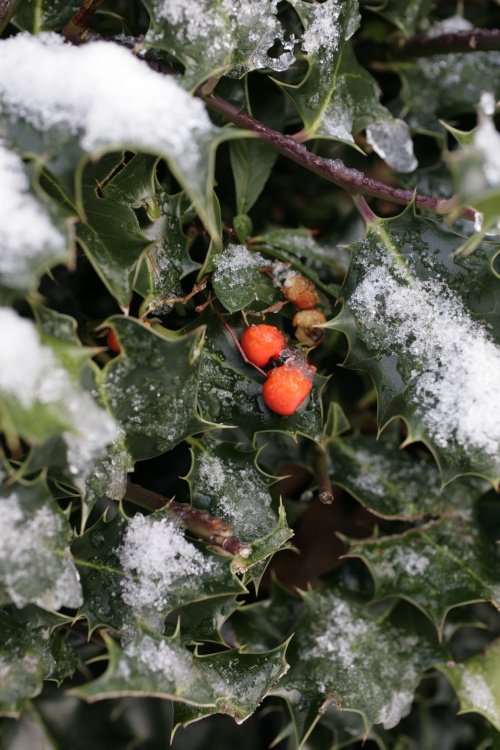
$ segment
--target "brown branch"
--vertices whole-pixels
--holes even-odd
[[[2,32],[10,21],[16,10],[19,4],[20,0],[0,0],[0,33]]]
[[[391,52],[396,59],[411,57],[431,56],[436,54],[478,51],[487,51],[500,50],[500,29],[474,29],[470,31],[441,34],[437,36],[416,36],[406,39],[402,38],[392,47]]]
[[[67,40],[77,45],[85,41],[98,38],[96,34],[87,28],[89,22],[104,0],[84,0],[82,6],[74,15],[68,24],[64,28],[61,33]]]
[[[128,481],[124,499],[146,509],[154,511],[165,507],[171,515],[178,519],[183,526],[210,544],[231,555],[237,555],[243,558],[249,557],[251,550],[250,546],[240,541],[233,536],[232,527],[209,513],[195,508],[188,504],[179,503]]]
[[[418,208],[431,212],[441,214],[449,213],[455,206],[455,200],[446,200],[418,194],[412,191],[392,187],[367,177],[360,171],[349,168],[339,159],[332,160],[316,155],[292,138],[268,127],[245,112],[215,94],[203,95],[199,89],[198,94],[210,109],[222,115],[239,127],[247,129],[259,134],[261,141],[291,160],[341,187],[353,196],[361,194],[381,198],[402,205],[408,205],[413,201]],[[469,220],[474,221],[474,210],[467,208],[462,208],[459,215]]]

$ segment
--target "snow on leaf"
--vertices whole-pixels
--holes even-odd
[[[249,251],[245,245],[230,245],[219,255],[214,257],[215,269],[212,280],[214,290],[219,300],[229,312],[233,312],[249,306],[254,300],[258,299],[257,287],[263,278],[259,268],[267,264],[266,259],[258,253]]]
[[[78,573],[69,552],[70,531],[68,522],[44,483],[40,482],[31,485],[13,485],[0,491],[0,506],[3,520],[0,526],[0,599],[3,604],[13,602],[19,609],[32,602],[45,609],[57,610],[64,606],[74,608],[82,605],[82,592]]]
[[[488,257],[484,255],[469,263],[451,258],[450,253],[460,242],[461,238],[432,221],[418,219],[408,210],[395,220],[382,221],[370,226],[365,238],[354,244],[351,266],[344,287],[345,305],[343,313],[329,325],[345,331],[350,340],[351,349],[346,362],[348,366],[370,372],[377,387],[379,402],[379,422],[382,427],[395,417],[402,416],[410,427],[409,440],[425,440],[438,459],[447,479],[462,473],[478,474],[496,482],[500,469],[498,459],[500,440],[500,395],[498,389],[500,358],[494,311],[498,285]],[[491,289],[491,298],[481,314],[476,314],[478,279]]]
[[[0,120],[5,130],[5,139],[22,150],[35,151],[48,157],[48,165],[70,189],[83,156],[124,148],[138,148],[165,158],[175,175],[190,194],[209,230],[216,233],[211,194],[212,170],[212,150],[218,140],[231,136],[212,125],[201,101],[192,98],[171,78],[159,76],[123,47],[105,42],[94,42],[77,47],[67,44],[57,34],[43,33],[36,37],[21,34],[0,41]]]
[[[418,164],[414,154],[412,142],[407,124],[402,119],[397,119],[392,121],[376,122],[366,128],[367,142],[381,158],[385,160],[387,164],[396,170],[403,173],[410,172],[416,169]]]

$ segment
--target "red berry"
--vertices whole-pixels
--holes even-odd
[[[107,345],[110,350],[115,353],[120,353],[121,348],[115,333],[113,329],[110,328],[107,337]]]
[[[283,365],[273,369],[268,372],[266,381],[263,386],[262,394],[265,403],[272,411],[283,416],[290,416],[303,402],[311,391],[316,368],[305,362],[298,364],[291,358]]]
[[[253,325],[246,329],[241,338],[241,346],[243,351],[250,362],[259,367],[263,367],[278,357],[286,345],[286,340],[281,332],[274,326],[261,324],[257,325]]]

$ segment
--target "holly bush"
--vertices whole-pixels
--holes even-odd
[[[142,0],[3,1],[0,5],[0,503],[0,699],[2,748],[159,748],[173,739],[173,748],[322,748],[500,748],[500,576],[498,564],[500,460],[500,137],[494,122],[500,91],[500,6],[493,0]],[[272,325],[278,351],[262,357],[256,331],[257,364],[248,361],[239,342],[246,329]],[[299,396],[288,393],[293,372],[302,378]],[[284,408],[277,384],[284,373]]]

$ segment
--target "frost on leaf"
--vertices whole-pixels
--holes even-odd
[[[254,0],[250,3],[244,0],[147,0],[146,4],[152,16],[152,26],[145,39],[146,44],[166,49],[182,61],[186,68],[184,82],[190,88],[213,75],[230,74],[240,76],[249,71],[266,68],[276,71],[284,71],[296,61],[293,53],[294,39],[286,40],[283,29],[277,17],[278,0]],[[281,43],[283,51],[275,57],[268,53],[277,41]]]
[[[403,120],[397,119],[389,122],[378,122],[371,125],[366,129],[367,141],[378,155],[390,166],[396,170],[403,173],[410,172],[416,169],[418,165],[413,149],[413,143],[410,136],[407,124]]]
[[[0,508],[3,520],[0,526],[0,601],[13,602],[19,609],[32,602],[45,609],[59,610],[62,606],[76,608],[82,604],[82,592],[78,573],[68,549],[70,531],[66,519],[42,483],[29,486],[16,485],[0,493]]]
[[[66,258],[66,241],[64,235],[54,224],[51,216],[45,205],[30,192],[30,182],[21,158],[11,150],[10,152],[0,140],[0,245],[2,249],[0,255],[0,286],[8,289],[25,290],[33,286],[39,276],[49,267]]]
[[[2,353],[2,366],[0,370],[0,421],[8,433],[16,426],[15,433],[28,440],[41,441],[57,435],[62,435],[66,445],[69,470],[80,485],[92,470],[96,461],[103,457],[105,449],[117,436],[117,427],[112,418],[96,404],[90,393],[83,390],[59,361],[50,347],[41,343],[34,324],[29,320],[21,318],[13,309],[0,309],[0,346]]]

